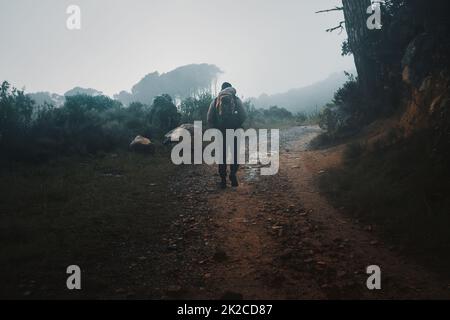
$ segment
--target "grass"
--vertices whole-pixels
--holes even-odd
[[[127,275],[130,271],[127,256],[151,255],[159,246],[163,231],[177,213],[176,204],[169,199],[168,188],[169,178],[175,174],[177,169],[166,154],[151,156],[128,153],[118,153],[86,158],[67,158],[40,165],[23,165],[0,173],[0,190],[2,197],[0,205],[0,241],[1,245],[0,266],[0,297],[15,298],[29,297],[33,298],[48,297],[66,298],[77,297],[104,297],[106,292],[111,292],[110,285],[127,286]],[[79,292],[69,292],[65,286],[67,265],[77,264],[86,272],[83,284],[89,289]],[[149,252],[132,252],[135,248],[146,248]]]
[[[425,134],[421,134],[404,141],[383,145],[379,142],[373,150],[368,150],[366,145],[357,143],[350,144],[344,154],[344,166],[331,170],[320,178],[321,189],[330,197],[337,207],[343,207],[366,223],[375,223],[387,238],[395,243],[400,244],[409,252],[425,259],[432,264],[444,268],[450,265],[448,254],[450,246],[450,179],[450,170],[447,160],[440,159],[431,145],[429,137]]]

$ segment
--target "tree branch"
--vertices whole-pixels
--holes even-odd
[[[338,26],[331,28],[327,29],[326,32],[332,32],[338,29],[340,29],[339,34],[343,32],[344,28],[345,21],[341,21]]]
[[[335,8],[324,10],[317,11],[316,13],[325,13],[335,11],[343,11],[343,7],[335,7]]]

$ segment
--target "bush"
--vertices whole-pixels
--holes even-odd
[[[244,107],[247,113],[247,126],[257,128],[266,127],[264,128],[274,127],[278,127],[294,125],[296,124],[297,117],[295,116],[289,111],[284,108],[276,106],[273,106],[268,109],[258,109],[249,101],[244,102]]]
[[[191,123],[195,121],[203,121],[205,124],[207,120],[207,113],[210,105],[213,100],[212,94],[206,93],[196,98],[190,97],[182,101],[180,105],[181,118],[183,123]]]
[[[340,137],[344,136],[357,130],[366,123],[365,119],[367,115],[366,107],[367,103],[364,103],[363,96],[358,81],[354,77],[350,76],[350,79],[334,95],[333,103],[326,105],[325,107],[318,117],[319,124],[322,129],[326,130],[331,140],[335,140]]]
[[[153,127],[158,128],[161,133],[165,133],[175,128],[179,125],[180,116],[176,107],[171,97],[166,94],[162,94],[164,95],[157,96],[154,100],[150,110],[150,121]]]
[[[30,133],[34,103],[30,98],[24,95],[23,91],[18,90],[10,87],[9,83],[5,81],[2,84],[0,90],[0,151],[3,156],[6,154],[19,154],[25,151],[26,147],[29,143],[28,138]]]
[[[124,132],[124,128],[117,119],[114,119],[116,115],[120,113],[122,108],[121,104],[105,96],[96,96],[94,97],[83,95],[67,97],[66,102],[63,107],[59,108],[48,106],[39,111],[33,126],[33,137],[36,139],[38,152],[42,156],[50,156],[51,150],[56,153],[63,153],[65,154],[76,153],[84,154],[89,153],[95,153],[99,151],[109,151],[119,146],[129,140],[129,135]]]
[[[21,91],[11,88],[5,81],[0,88],[0,157],[4,160],[25,160],[29,161],[44,160],[61,155],[80,154],[91,154],[104,151],[110,151],[121,148],[127,148],[131,140],[137,135],[141,135],[154,139],[177,126],[180,117],[170,95],[163,95],[156,98],[151,107],[140,103],[131,103],[128,108],[123,107],[121,103],[106,96],[75,95],[66,97],[65,103],[60,108],[47,104],[36,106],[34,102]]]
[[[298,112],[295,116],[297,122],[300,123],[305,123],[308,119],[308,115],[306,113],[302,112]]]

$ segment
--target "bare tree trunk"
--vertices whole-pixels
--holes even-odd
[[[367,13],[367,9],[371,4],[371,0],[342,0],[348,41],[349,46],[353,54],[356,68],[358,73],[358,77],[361,85],[366,94],[370,95],[373,94],[377,87],[377,77],[378,69],[377,64],[373,57],[373,55],[370,51],[370,32],[375,32],[367,29],[367,20],[369,16]]]

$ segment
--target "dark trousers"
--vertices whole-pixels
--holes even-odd
[[[227,135],[223,134],[224,139],[223,144],[223,164],[219,164],[219,173],[220,177],[225,178],[227,177],[227,158],[228,150],[227,145],[226,136]],[[230,166],[230,176],[234,176],[236,175],[239,168],[238,161],[238,152],[237,143],[237,139],[235,136],[234,141],[234,157],[233,162]]]

